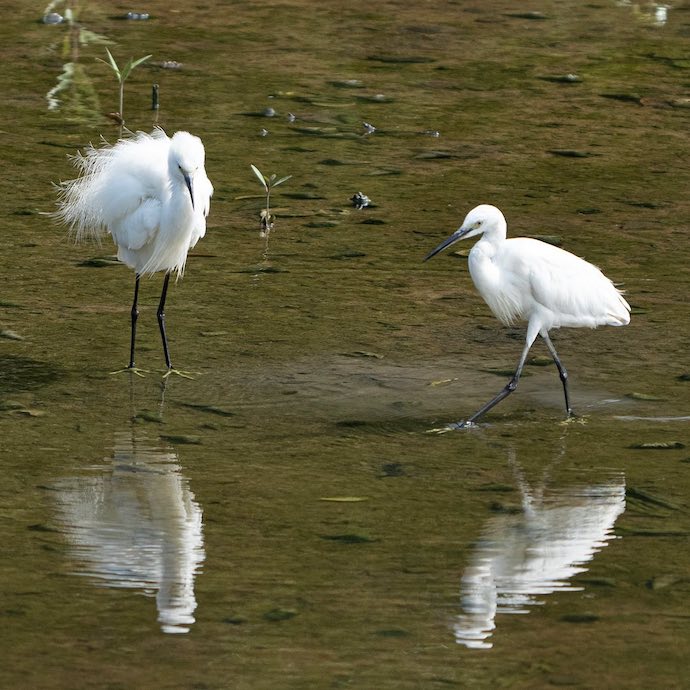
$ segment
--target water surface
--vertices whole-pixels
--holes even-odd
[[[118,19],[130,9],[93,2],[78,5],[80,26],[42,24],[43,5],[22,4],[4,18],[0,48],[9,83],[2,103],[5,188],[0,311],[0,501],[6,556],[0,561],[2,684],[11,687],[309,688],[684,687],[688,652],[688,519],[687,217],[690,12],[685,4],[544,2],[531,8],[508,2],[205,3],[178,10],[151,0],[147,22]],[[113,246],[75,246],[51,220],[56,182],[73,174],[67,156],[92,140],[117,138],[115,82],[104,64],[104,38],[118,59],[154,54],[127,82],[125,113],[130,128],[190,129],[206,142],[208,173],[216,188],[207,235],[190,256],[185,277],[171,288],[166,311],[173,362],[196,378],[161,381],[163,362],[155,320],[161,277],[142,282],[138,364],[151,372],[143,379],[108,374],[127,363],[132,274],[108,260]],[[555,343],[569,371],[577,420],[564,426],[560,382],[538,344],[519,389],[470,433],[432,434],[427,431],[467,416],[502,387],[521,350],[523,331],[500,327],[473,289],[462,253],[420,261],[480,201],[503,208],[512,234],[545,235],[598,265],[626,291],[634,313],[629,328],[555,332]],[[268,245],[258,234],[262,195],[249,163],[268,174],[293,175],[272,198],[277,221]],[[160,84],[161,112],[149,110],[153,82]],[[373,203],[358,211],[349,200],[358,191]]]

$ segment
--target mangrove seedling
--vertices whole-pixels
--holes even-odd
[[[267,179],[255,165],[249,164],[252,170],[263,186],[266,193],[265,208],[261,211],[260,216],[261,231],[260,234],[261,237],[267,237],[273,226],[275,218],[270,212],[270,198],[271,190],[291,178],[293,176],[289,175],[276,180],[276,174],[272,175]]]
[[[121,70],[108,48],[105,48],[108,57],[108,61],[98,58],[102,62],[110,66],[118,81],[119,85],[119,111],[118,113],[120,125],[120,135],[122,135],[125,122],[124,115],[124,88],[125,82],[133,70],[151,57],[153,55],[148,55],[137,59],[131,58]]]

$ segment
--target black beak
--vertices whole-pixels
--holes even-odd
[[[187,188],[189,192],[192,206],[193,209],[194,207],[194,199],[193,194],[191,177],[187,174],[183,172],[183,175],[185,182]]]
[[[426,261],[461,239],[468,233],[461,228],[443,241],[433,250],[425,257],[423,261]]]

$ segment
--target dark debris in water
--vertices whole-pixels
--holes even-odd
[[[250,266],[246,268],[235,271],[238,273],[251,273],[249,274],[263,273],[267,274],[274,273],[284,273],[289,272],[288,269],[283,268],[269,265],[258,265],[256,266]]]
[[[366,57],[368,60],[388,64],[423,64],[436,62],[436,58],[422,56],[406,55],[373,54]]]
[[[161,434],[160,438],[172,444],[177,445],[200,445],[201,441],[200,437],[192,435]]]
[[[642,104],[642,98],[640,94],[634,93],[601,93],[600,96],[607,99],[616,100],[624,102],[633,103],[640,105]]]
[[[562,157],[573,158],[584,158],[591,157],[594,155],[596,155],[586,151],[571,149],[550,149],[548,152],[553,155]]]
[[[488,484],[485,484],[475,488],[474,491],[487,492],[499,492],[503,493],[508,492],[514,492],[515,488],[511,485],[498,483],[492,483]]]
[[[374,633],[378,636],[388,638],[397,638],[408,637],[410,634],[410,632],[404,629],[398,628],[388,628],[384,629],[378,630]]]
[[[51,363],[39,361],[24,357],[8,355],[1,355],[0,360],[0,393],[15,391],[35,389],[52,383],[62,377],[62,372],[59,367]]]
[[[339,353],[343,356],[348,357],[369,358],[378,359],[383,359],[384,355],[370,351],[357,350],[357,351]]]
[[[130,21],[147,21],[151,19],[151,15],[147,12],[133,11],[129,11],[121,15],[117,15],[112,17],[112,19]]]
[[[30,531],[50,533],[55,533],[60,530],[53,528],[41,523],[36,524],[28,525],[27,529]]]
[[[364,82],[358,79],[345,79],[341,80],[333,80],[328,83],[336,88],[355,89],[364,88]]]
[[[543,14],[542,12],[536,11],[526,11],[522,12],[518,11],[519,12],[510,12],[504,13],[504,17],[505,16],[512,18],[531,20],[535,20],[539,21],[548,19],[547,15]]]
[[[680,510],[679,506],[667,500],[641,489],[633,487],[626,487],[626,498],[635,500],[669,509],[670,510]]]
[[[293,609],[275,608],[264,613],[262,617],[266,620],[272,622],[279,622],[289,620],[298,615],[297,611]]]
[[[185,407],[196,410],[198,411],[225,417],[230,417],[235,416],[235,413],[229,410],[213,405],[200,403],[180,402],[179,405]]]
[[[561,621],[569,623],[592,623],[600,620],[600,616],[596,614],[592,613],[574,613],[570,614],[566,614],[560,617]]]
[[[646,442],[633,444],[629,446],[630,449],[651,450],[663,450],[682,449],[686,447],[684,443],[679,441],[658,441],[656,442]]]
[[[331,256],[329,258],[337,260],[366,257],[367,254],[358,250],[347,250]]]
[[[406,476],[406,472],[403,465],[398,462],[390,462],[382,465],[381,470],[380,478],[393,477],[399,477]]]
[[[582,82],[582,78],[575,74],[569,73],[568,74],[558,75],[547,75],[539,77],[542,80],[554,83],[576,84]]]
[[[352,203],[355,208],[360,210],[364,208],[369,206],[371,202],[370,198],[360,191],[354,194],[351,198]]]
[[[496,513],[510,515],[515,515],[523,513],[524,511],[522,507],[517,505],[509,504],[502,503],[498,501],[493,501],[489,506],[489,511]]]
[[[222,623],[230,625],[241,625],[247,622],[248,620],[247,618],[241,615],[231,615],[222,619]]]
[[[354,544],[373,543],[379,540],[355,533],[344,533],[346,534],[328,535],[321,535],[321,538],[325,540],[333,541],[345,544]]]
[[[646,587],[651,590],[656,591],[679,584],[686,583],[690,578],[681,576],[677,574],[668,573],[652,577],[652,578],[645,583]]]
[[[133,416],[133,421],[138,422],[145,422],[161,424],[163,423],[162,415],[158,412],[154,412],[146,410],[142,410],[137,413]]]
[[[107,267],[111,266],[120,265],[120,263],[116,256],[97,256],[99,257],[94,257],[78,262],[78,265],[84,267]]]

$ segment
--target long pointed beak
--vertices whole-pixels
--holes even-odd
[[[187,174],[183,172],[183,178],[184,176],[185,183],[190,195],[191,200],[192,208],[194,208],[194,200],[191,177]]]
[[[434,256],[461,239],[468,233],[461,228],[443,241],[422,260],[426,261],[430,259]]]

